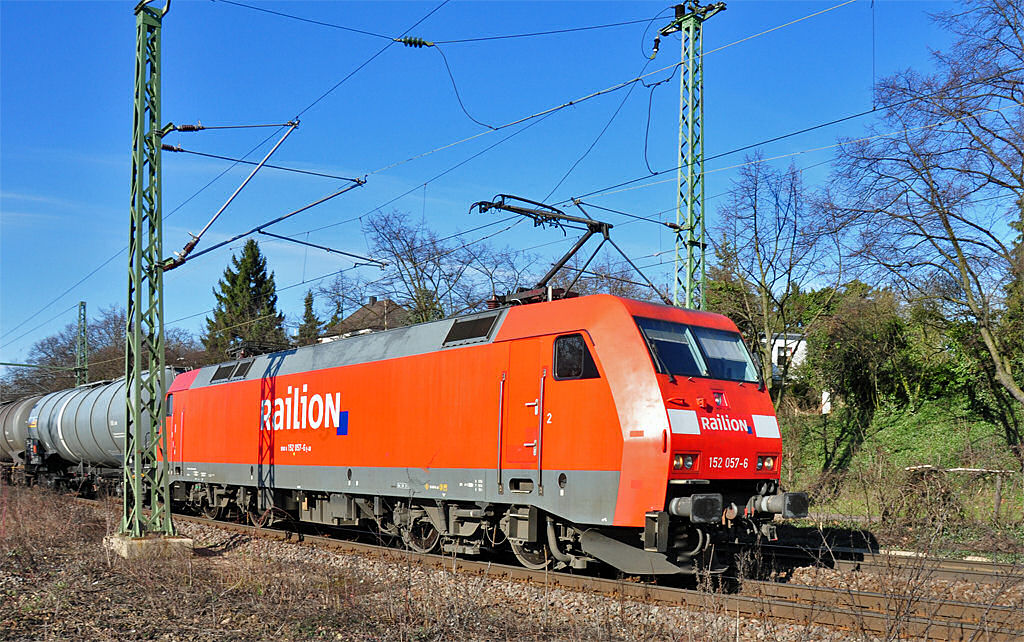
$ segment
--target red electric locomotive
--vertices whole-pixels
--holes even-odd
[[[476,554],[507,542],[524,566],[581,567],[597,559],[632,574],[686,573],[708,562],[706,552],[715,541],[743,541],[770,534],[773,516],[806,516],[806,494],[779,492],[781,440],[771,401],[734,324],[725,316],[597,294],[504,308],[446,320],[372,333],[195,370],[179,375],[169,389],[167,431],[173,497],[212,514],[238,508],[258,520],[285,514],[304,521],[335,525],[373,524],[417,549]]]

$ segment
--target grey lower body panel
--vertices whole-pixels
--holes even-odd
[[[277,489],[372,495],[418,500],[436,500],[524,505],[534,506],[573,523],[612,526],[619,485],[619,471],[543,470],[543,495],[539,491],[536,470],[503,470],[502,490],[499,494],[497,472],[492,469],[433,469],[385,467],[312,466],[171,462],[171,482],[204,483]],[[529,492],[517,492],[510,489],[509,480],[527,480],[533,486]],[[563,484],[558,483],[561,475],[565,475]]]

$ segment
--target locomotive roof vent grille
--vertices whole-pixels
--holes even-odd
[[[232,378],[240,378],[245,377],[251,368],[255,360],[251,359],[247,361],[239,362],[232,375]]]
[[[211,379],[211,383],[217,381],[227,379],[230,377],[236,366],[234,363],[230,363],[218,367]]]
[[[498,315],[493,314],[461,320],[455,320],[444,341],[443,346],[459,345],[488,339],[495,325]]]

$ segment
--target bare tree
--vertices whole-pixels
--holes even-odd
[[[661,302],[661,295],[644,282],[639,274],[621,258],[603,249],[591,263],[586,264],[586,259],[589,255],[581,258],[580,254],[574,255],[564,267],[556,273],[551,282],[552,287],[570,289],[580,295],[603,293],[634,299]]]
[[[477,284],[478,292],[477,296],[483,296],[485,300],[493,295],[513,292],[529,284],[532,278],[531,267],[535,258],[532,254],[506,247],[501,249],[485,243],[464,246],[464,258],[470,259],[470,265],[474,275],[473,279]]]
[[[819,210],[810,204],[798,168],[791,166],[785,170],[772,169],[756,154],[740,171],[740,177],[733,185],[728,203],[720,210],[717,272],[719,279],[727,287],[712,298],[712,309],[729,315],[754,334],[751,339],[759,353],[763,380],[773,382],[772,358],[773,342],[778,336],[786,344],[789,333],[804,333],[828,307],[827,300],[809,311],[801,308],[800,293],[815,281],[830,276],[838,281],[841,263],[833,230],[822,223]],[[782,402],[789,365],[787,360],[781,367],[781,378],[774,390],[776,407]],[[833,287],[826,299],[837,290]]]
[[[75,373],[71,370],[76,362],[77,324],[69,324],[60,331],[37,341],[29,351],[27,363],[43,366],[50,366],[64,369],[27,368],[12,369],[0,382],[2,401],[35,394],[43,394],[75,386]],[[126,317],[124,307],[112,306],[101,310],[88,323],[89,363],[88,382],[115,379],[124,375],[125,364]],[[191,333],[181,328],[169,328],[164,332],[168,367],[196,366],[204,362],[201,347]]]
[[[1021,349],[1002,340],[996,326],[1003,307],[1004,286],[1013,274],[1012,231],[1008,223],[1024,215],[1024,9],[1015,0],[978,0],[967,3],[962,11],[940,15],[937,19],[957,37],[949,51],[933,55],[939,71],[930,77],[906,70],[882,81],[876,89],[878,103],[888,105],[880,122],[866,138],[842,146],[839,172],[831,188],[830,198],[837,221],[857,233],[856,255],[874,267],[879,275],[902,289],[909,300],[931,299],[942,301],[947,318],[967,319],[975,325],[993,366],[997,382],[1022,405],[1024,392],[1011,367],[1011,352]]]
[[[425,225],[414,223],[406,213],[394,212],[390,214],[379,213],[368,218],[363,227],[373,257],[388,263],[382,273],[374,278],[351,277],[342,273],[317,291],[328,306],[327,315],[332,316],[330,324],[335,324],[364,304],[369,296],[389,298],[407,310],[409,322],[415,323],[433,320],[480,309],[492,294],[516,290],[523,282],[530,260],[530,256],[506,248],[500,249],[481,241],[466,240],[455,237],[442,237]]]
[[[316,290],[315,295],[325,303],[324,315],[326,319],[324,328],[329,329],[337,325],[345,318],[357,309],[365,302],[367,288],[366,281],[343,271],[336,274],[331,280],[321,284]]]

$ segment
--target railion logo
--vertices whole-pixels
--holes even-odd
[[[335,429],[337,435],[348,435],[348,412],[340,409],[341,392],[307,395],[307,385],[303,384],[300,391],[299,387],[287,386],[286,396],[261,400],[261,430],[278,430]]]
[[[710,430],[744,432],[751,434],[753,433],[753,426],[748,424],[742,420],[730,418],[727,414],[722,416],[704,417],[700,418],[702,430]]]

